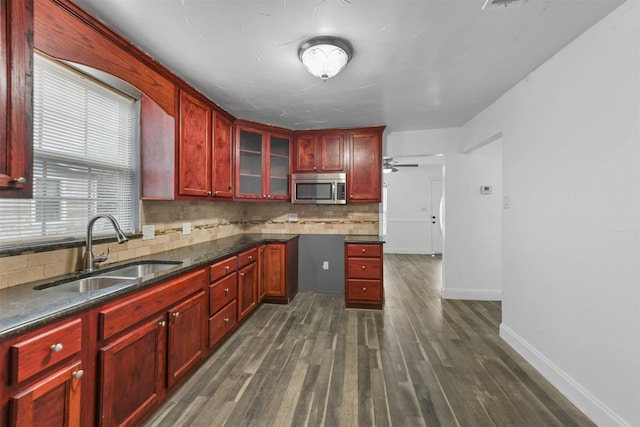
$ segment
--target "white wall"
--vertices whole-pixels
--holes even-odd
[[[433,178],[442,180],[442,165],[426,165],[414,168],[410,167],[399,168],[398,172],[383,174],[383,179],[387,195],[387,233],[385,239],[384,252],[391,253],[430,254],[436,251],[432,248],[431,231],[431,215],[439,216],[439,212],[432,212],[432,208],[438,210],[438,206],[431,207],[431,187],[430,182]],[[412,158],[403,158],[401,163],[413,163]]]
[[[503,319],[500,335],[526,358],[594,421],[603,426],[627,425],[640,426],[640,178],[639,38],[640,7],[638,0],[630,0],[575,40],[487,109],[464,126],[464,147],[503,132],[504,189],[511,201],[511,208],[503,210]]]
[[[443,279],[442,294],[444,298],[483,300],[500,300],[502,287],[501,283],[502,243],[502,170],[501,141],[499,140],[471,154],[447,155],[445,161],[445,231],[443,265]],[[492,186],[492,194],[481,194],[480,186]]]

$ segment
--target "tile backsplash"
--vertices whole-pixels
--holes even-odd
[[[155,225],[155,238],[151,240],[133,239],[121,246],[114,242],[94,245],[94,253],[98,254],[110,248],[109,263],[130,259],[229,236],[240,233],[341,234],[379,234],[379,204],[351,204],[342,206],[330,205],[294,205],[286,203],[257,203],[182,201],[142,201],[140,207],[141,225]],[[24,254],[0,258],[0,289],[23,283],[49,278],[69,273],[80,269],[85,245],[81,247]],[[191,234],[182,235],[184,222],[191,223]],[[297,214],[297,221],[289,222],[289,214]]]

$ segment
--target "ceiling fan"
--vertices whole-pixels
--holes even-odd
[[[420,165],[413,163],[415,164],[402,164],[395,160],[391,157],[384,157],[383,160],[383,173],[397,172],[399,167],[417,167]]]

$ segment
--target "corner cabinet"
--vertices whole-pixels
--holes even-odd
[[[286,201],[290,200],[289,188],[291,139],[291,134],[285,130],[257,127],[251,127],[240,123],[236,130],[236,182],[234,194],[234,198],[239,199],[274,201]]]
[[[355,202],[381,202],[382,178],[382,133],[385,127],[379,127],[375,128],[368,128],[357,130],[352,130],[347,133],[348,143],[348,150],[349,164],[347,174],[347,185],[348,203]]]
[[[14,1],[10,0],[0,0],[0,59],[3,65],[0,69],[0,197],[11,198],[32,198],[33,148],[33,43],[34,30],[33,0]]]

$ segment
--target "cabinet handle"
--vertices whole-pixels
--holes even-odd
[[[245,273],[240,273],[241,278],[242,277],[245,277]]]
[[[223,268],[227,271],[231,268],[229,267],[231,266],[227,265]]]
[[[313,170],[317,170],[317,167],[315,166],[314,165]]]
[[[361,251],[363,252],[361,253],[366,253],[366,249],[363,248]]]
[[[264,194],[261,196],[264,198],[266,198],[266,195]]]
[[[173,315],[175,318],[179,317],[180,313],[178,312],[174,312]]]
[[[248,256],[248,259],[251,260],[253,259],[253,256]]]
[[[22,177],[17,177],[19,178],[14,178],[13,181],[14,182],[18,184],[23,184],[27,182],[26,178]]]
[[[361,269],[364,270],[366,269],[366,266],[362,265],[364,266],[361,266]]]
[[[56,343],[50,347],[50,350],[53,352],[57,352],[55,353],[62,351],[63,347],[63,344],[61,343]]]
[[[269,194],[268,193],[267,198],[271,198],[271,194]]]
[[[224,318],[224,322],[226,325],[229,321],[229,318]]]
[[[366,292],[367,288],[365,287],[363,287],[362,290],[364,292]]]
[[[166,325],[166,321],[162,320],[164,321],[161,321],[157,324],[161,327],[165,327]]]
[[[76,379],[80,379],[84,374],[84,370],[80,369],[76,371],[75,370],[72,374],[72,377]]]
[[[225,295],[228,295],[229,291],[229,288],[225,288],[224,291]]]
[[[214,191],[213,195],[216,196],[218,195],[219,191]]]
[[[325,170],[325,166],[322,166],[322,170]]]
[[[353,198],[354,197],[353,194],[350,194],[350,198]]]
[[[207,191],[207,194],[210,195],[212,194],[211,191]]]

